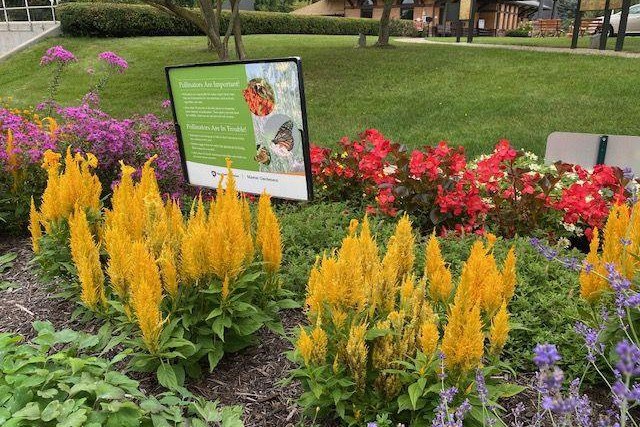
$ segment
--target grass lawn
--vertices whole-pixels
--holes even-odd
[[[474,37],[474,42],[489,44],[532,46],[563,48],[569,48],[571,45],[571,38],[566,36],[559,37],[486,37]],[[623,51],[630,52],[640,52],[640,36],[626,36]],[[590,37],[579,37],[578,48],[590,48]],[[608,50],[614,50],[617,38],[613,38],[608,38],[607,47]],[[455,37],[438,37],[430,39],[436,41],[455,42]],[[463,43],[467,38],[462,38]]]
[[[466,146],[472,156],[486,151],[500,138],[508,138],[517,146],[543,154],[546,136],[553,131],[568,131],[616,134],[640,134],[640,73],[640,60],[636,59],[482,49],[460,49],[447,46],[397,44],[393,49],[353,49],[357,38],[353,36],[246,36],[248,54],[254,58],[301,56],[303,61],[311,140],[323,144],[332,144],[344,135],[353,135],[368,127],[378,128],[392,139],[413,146],[432,144],[442,139]],[[212,61],[214,56],[205,49],[205,39],[201,37],[96,39],[62,38],[47,40],[0,64],[0,96],[13,96],[15,105],[33,105],[42,100],[46,92],[50,74],[38,66],[39,58],[47,47],[61,43],[81,59],[70,67],[60,89],[59,99],[65,103],[74,103],[85,93],[89,85],[87,69],[100,51],[111,50],[127,58],[131,67],[124,76],[115,76],[102,96],[104,110],[121,117],[141,113],[161,111],[160,102],[167,97],[163,66],[171,64]]]

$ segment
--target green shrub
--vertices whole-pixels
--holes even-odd
[[[92,335],[67,329],[56,331],[50,322],[35,322],[33,326],[39,335],[30,342],[21,344],[22,337],[6,333],[0,334],[0,425],[7,427],[82,426],[199,426],[207,425],[233,427],[242,427],[240,407],[218,408],[216,403],[199,399],[193,400],[189,395],[180,397],[172,393],[164,393],[157,396],[147,396],[140,388],[139,383],[113,368],[123,356],[116,356],[112,361],[99,357],[91,356],[91,351],[98,351],[110,337],[108,329],[103,327],[98,335]]]
[[[175,36],[202,35],[201,31],[191,23],[167,14],[147,5],[96,3],[67,3],[59,7],[59,14],[63,33],[74,36],[127,37],[134,36]],[[369,35],[377,34],[379,26],[378,21],[363,19],[306,16],[300,16],[283,13],[259,12],[241,12],[243,34],[308,34],[355,35],[362,33]],[[415,35],[412,22],[393,20],[391,24],[391,35]],[[221,32],[226,30],[229,16],[228,12],[223,12]]]
[[[505,35],[508,37],[530,37],[528,28],[517,28],[519,29],[515,29],[507,31]]]

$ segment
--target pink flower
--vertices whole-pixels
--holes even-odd
[[[98,57],[99,59],[105,61],[109,65],[115,68],[119,73],[123,73],[128,67],[127,61],[113,52],[109,51],[106,51],[99,54]]]
[[[54,62],[58,62],[61,64],[68,64],[69,62],[73,62],[77,60],[75,56],[70,52],[65,49],[60,45],[56,45],[48,49],[41,59],[40,64],[42,66],[44,66]]]

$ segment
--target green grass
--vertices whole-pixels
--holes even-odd
[[[610,134],[640,134],[640,86],[640,59],[601,57],[488,49],[460,49],[447,46],[397,44],[391,49],[353,49],[357,37],[349,36],[246,36],[245,41],[251,58],[264,58],[296,55],[302,57],[307,97],[310,134],[312,141],[322,144],[333,144],[346,134],[352,136],[369,127],[378,128],[392,139],[413,146],[432,144],[442,139],[466,146],[472,156],[485,152],[500,138],[508,138],[517,146],[542,154],[548,134],[554,131],[568,131]],[[81,60],[70,67],[60,89],[59,99],[66,104],[77,102],[90,85],[86,70],[101,51],[112,50],[127,58],[131,68],[122,76],[115,76],[104,93],[104,110],[122,118],[135,113],[161,112],[160,102],[167,97],[164,69],[165,65],[211,61],[215,58],[205,48],[205,39],[201,37],[168,37],[163,38],[96,39],[62,38],[47,40],[0,64],[0,96],[13,96],[15,105],[33,105],[42,100],[47,90],[50,73],[38,66],[39,58],[47,47],[60,43],[75,53]]]
[[[474,42],[486,44],[514,45],[527,46],[549,47],[558,48],[569,48],[571,44],[571,38],[564,36],[562,37],[475,37]],[[640,52],[640,37],[628,36],[625,39],[623,52]],[[578,43],[579,48],[590,48],[590,38],[588,37],[580,37]],[[455,37],[439,37],[430,39],[434,41],[455,42]],[[617,38],[613,38],[608,38],[607,47],[608,50],[614,50]],[[467,38],[462,38],[463,43]]]

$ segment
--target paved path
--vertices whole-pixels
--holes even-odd
[[[434,41],[421,38],[396,38],[395,40],[399,42],[419,44],[444,45],[457,47],[480,48],[492,48],[512,50],[541,52],[562,53],[580,55],[589,55],[610,56],[630,58],[640,58],[640,53],[626,52],[618,52],[611,50],[602,51],[595,49],[578,48],[578,49],[547,47],[533,46],[511,45],[498,44],[478,43],[474,42],[470,44],[463,41],[459,43],[451,42]]]

